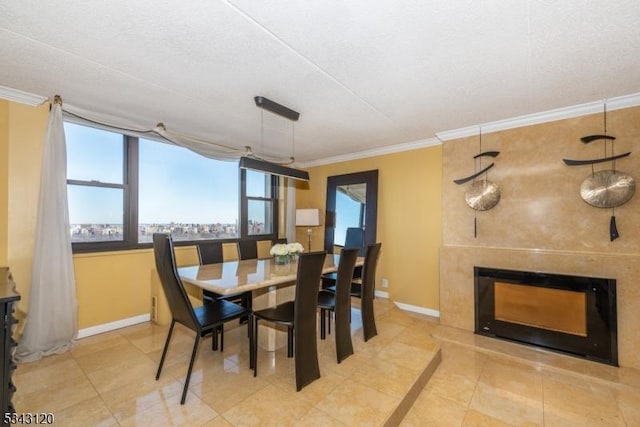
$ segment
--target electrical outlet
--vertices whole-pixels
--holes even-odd
[[[388,288],[389,284],[389,283],[388,279],[384,278],[381,280],[381,284],[383,288]]]

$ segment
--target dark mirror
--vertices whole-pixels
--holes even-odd
[[[360,255],[363,256],[365,247],[376,242],[377,206],[377,192],[378,170],[327,177],[326,213],[325,220],[325,250],[331,253],[337,252],[341,247],[361,247]]]

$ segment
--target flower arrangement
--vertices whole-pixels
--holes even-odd
[[[274,244],[270,250],[270,254],[275,257],[276,263],[281,264],[285,264],[289,262],[291,258],[296,256],[300,253],[304,252],[304,248],[298,241],[293,243],[285,244]]]

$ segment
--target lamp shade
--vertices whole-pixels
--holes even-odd
[[[296,209],[296,226],[320,226],[320,216],[319,209]]]

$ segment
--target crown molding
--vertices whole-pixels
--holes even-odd
[[[444,141],[478,135],[480,127],[483,133],[488,133],[534,125],[548,122],[571,118],[597,113],[601,113],[606,102],[607,111],[610,111],[632,107],[640,105],[640,93],[636,93],[613,98],[546,111],[477,125],[463,128],[436,133],[437,138]]]
[[[417,149],[434,146],[443,144],[438,138],[429,138],[420,140],[383,147],[332,157],[308,162],[302,162],[296,165],[303,167],[311,167],[342,162],[377,156],[412,150]]]
[[[41,96],[2,86],[0,86],[0,98],[32,106],[36,106],[40,105],[49,98]]]

